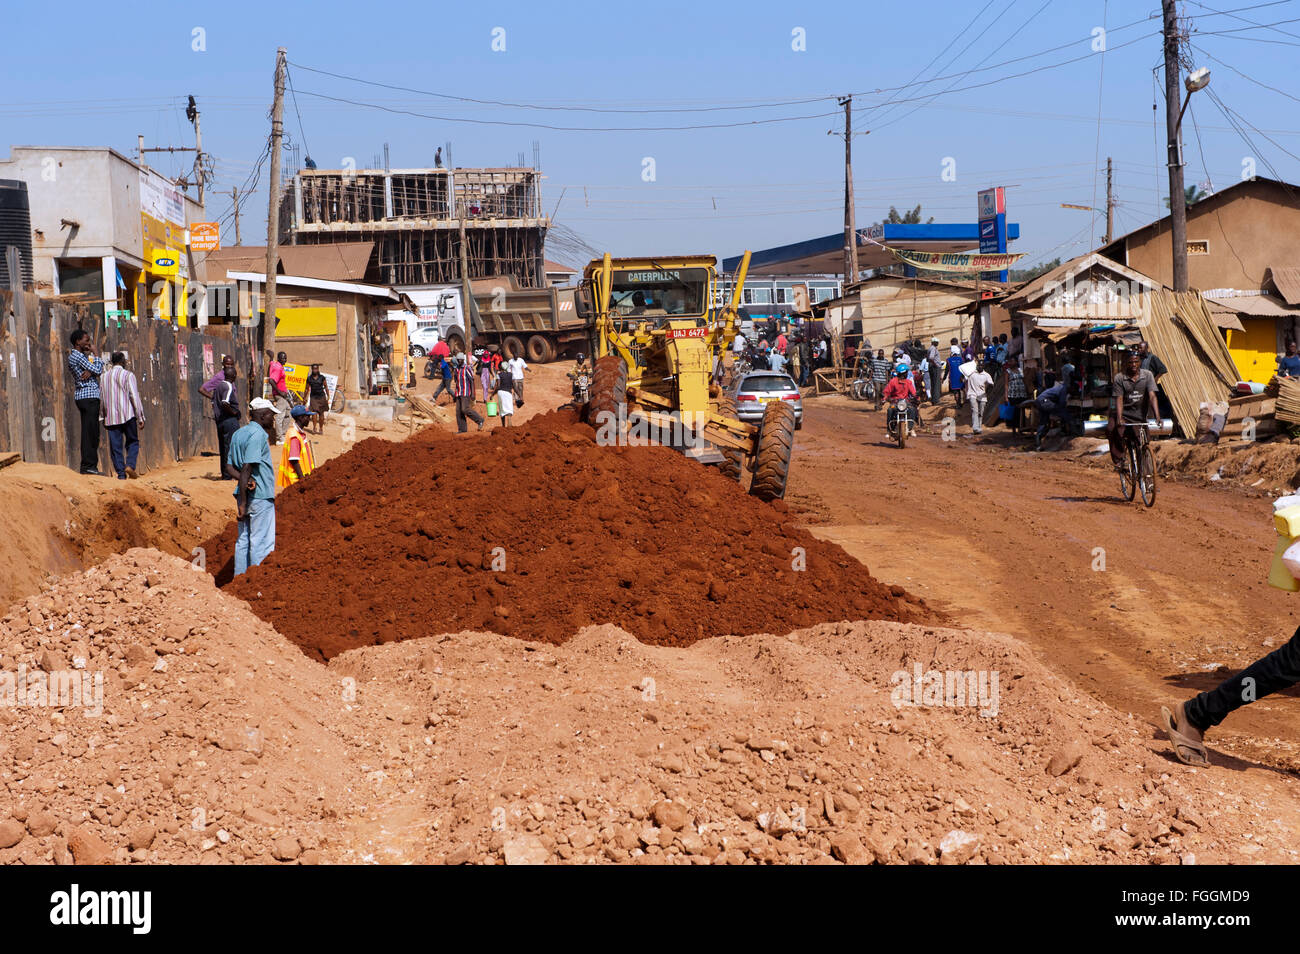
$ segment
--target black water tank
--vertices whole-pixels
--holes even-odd
[[[9,278],[5,248],[10,245],[19,248],[21,257],[21,275],[23,284],[30,287],[33,283],[33,267],[32,236],[28,190],[26,181],[0,179],[0,287],[9,288]]]

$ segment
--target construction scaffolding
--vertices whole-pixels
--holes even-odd
[[[374,242],[382,281],[392,285],[426,285],[460,281],[460,227],[464,223],[470,279],[513,274],[522,288],[544,286],[544,241],[549,222],[541,213],[540,173],[530,168],[434,169],[410,170],[299,170],[281,204],[280,226],[282,243],[298,245],[364,241]]]

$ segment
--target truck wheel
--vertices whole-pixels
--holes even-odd
[[[554,357],[554,349],[549,340],[545,336],[535,334],[528,338],[526,350],[526,358],[529,363],[540,364],[550,362]]]
[[[723,461],[718,464],[718,470],[725,478],[739,483],[742,478],[744,453],[738,449],[719,447],[719,451],[723,457]],[[720,415],[736,420],[740,420],[734,399],[725,398],[718,404],[717,411]]]
[[[523,357],[525,352],[524,343],[518,336],[512,335],[508,335],[502,341],[501,346],[503,354],[509,359],[513,359],[519,357]]]
[[[795,419],[794,409],[785,402],[772,401],[766,406],[759,436],[750,494],[762,500],[771,501],[784,497],[794,443]]]
[[[593,372],[588,404],[586,409],[587,423],[594,427],[600,427],[606,418],[602,417],[606,413],[612,414],[616,421],[625,414],[628,371],[621,357],[614,355],[607,355],[597,360]]]
[[[465,340],[462,332],[458,329],[453,329],[448,331],[445,339],[450,351],[454,353],[465,351]]]

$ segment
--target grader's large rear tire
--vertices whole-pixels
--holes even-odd
[[[628,370],[621,357],[614,355],[608,355],[598,359],[595,363],[587,408],[587,423],[599,429],[608,419],[605,414],[612,415],[615,423],[625,416]]]
[[[720,473],[728,479],[739,483],[742,479],[744,455],[742,450],[723,447],[718,447],[719,452],[723,455],[723,461],[717,465]],[[730,398],[726,398],[719,402],[717,410],[719,414],[731,419],[739,420],[739,416],[735,402]]]
[[[770,501],[784,497],[793,450],[796,419],[793,407],[784,401],[772,401],[766,406],[758,442],[750,494],[763,500]]]

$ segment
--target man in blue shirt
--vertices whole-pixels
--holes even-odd
[[[235,554],[234,575],[240,575],[250,567],[258,565],[275,549],[275,514],[274,509],[275,475],[270,452],[270,436],[275,433],[276,407],[267,399],[257,398],[250,402],[250,422],[237,430],[231,437],[226,467],[227,475],[237,480],[236,490],[238,531]]]
[[[1289,339],[1286,343],[1286,355],[1278,361],[1277,376],[1282,377],[1300,377],[1300,356],[1297,352],[1297,342]]]
[[[75,403],[80,416],[80,473],[98,476],[102,475],[98,468],[99,448],[99,427],[101,404],[99,377],[105,370],[103,362],[92,354],[92,344],[89,334],[80,328],[71,333],[69,340],[72,348],[68,355],[67,363],[72,376]]]
[[[949,380],[949,390],[953,394],[958,409],[963,405],[964,390],[964,378],[959,367],[964,363],[963,358],[956,350],[957,346],[954,340],[953,351],[946,361]]]

